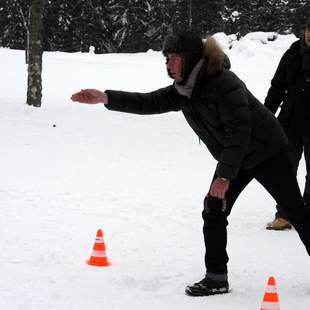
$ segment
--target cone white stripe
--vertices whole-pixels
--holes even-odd
[[[95,240],[96,243],[104,243],[104,241],[103,237],[96,237]]]
[[[92,254],[91,256],[96,257],[106,257],[106,252],[104,251],[100,251],[94,250],[93,249]]]
[[[276,287],[273,285],[267,285],[266,290],[264,290],[268,293],[275,293],[276,291]]]
[[[263,302],[260,310],[280,310],[279,303],[277,302]]]

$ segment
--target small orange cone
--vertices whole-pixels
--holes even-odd
[[[273,278],[272,276],[270,277],[269,277],[266,289],[264,295],[262,303],[260,310],[280,310],[279,301],[276,289],[274,276]]]
[[[108,262],[106,255],[105,243],[104,242],[103,234],[101,229],[97,230],[97,233],[92,253],[90,259],[86,261],[89,265],[102,267],[105,266],[109,266],[110,264],[110,262]]]

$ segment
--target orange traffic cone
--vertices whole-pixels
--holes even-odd
[[[104,244],[103,234],[101,229],[100,228],[97,232],[96,238],[95,241],[90,259],[85,262],[90,265],[97,266],[101,267],[110,265],[110,261],[109,263],[106,256],[105,242]]]
[[[266,289],[264,295],[262,304],[260,310],[280,310],[279,301],[276,289],[274,277],[269,277]]]

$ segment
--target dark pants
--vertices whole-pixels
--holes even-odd
[[[208,273],[220,274],[227,273],[227,268],[228,256],[226,251],[227,237],[227,227],[228,223],[227,218],[231,211],[233,205],[239,195],[249,182],[254,178],[271,194],[278,204],[282,206],[290,221],[294,226],[306,248],[310,256],[310,215],[304,205],[295,174],[291,166],[287,149],[285,148],[271,158],[261,163],[250,170],[240,170],[236,178],[230,181],[230,185],[225,195],[227,203],[225,212],[219,205],[219,199],[212,197],[208,200],[208,208],[203,211],[204,226],[203,228],[205,245],[206,247],[205,262],[206,268]]]
[[[287,130],[286,132],[289,142],[288,148],[291,161],[295,175],[297,175],[298,166],[303,153],[304,155],[306,166],[306,171],[305,184],[303,198],[305,204],[310,206],[310,136],[303,136],[297,135]],[[276,207],[277,211],[275,215],[276,218],[281,218],[288,219],[281,205],[277,204]]]

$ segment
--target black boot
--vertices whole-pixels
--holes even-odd
[[[186,286],[185,291],[186,294],[192,296],[206,296],[220,294],[224,294],[229,292],[229,285],[227,280],[216,280],[206,277],[199,282]]]

